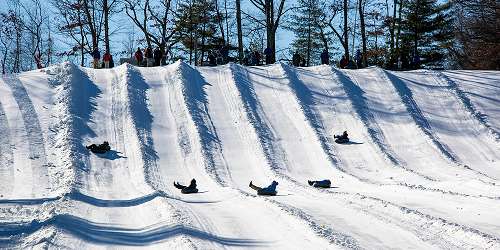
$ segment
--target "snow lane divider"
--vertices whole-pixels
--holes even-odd
[[[359,86],[354,83],[352,79],[343,72],[337,69],[333,69],[334,73],[336,73],[345,91],[352,103],[352,105],[356,112],[358,116],[361,120],[367,129],[368,133],[373,141],[380,149],[387,158],[395,165],[400,165],[400,162],[392,151],[387,145],[385,141],[383,133],[376,123],[375,119],[369,110],[363,90]]]
[[[442,143],[438,137],[434,134],[430,125],[427,119],[424,115],[415,101],[412,92],[401,79],[389,72],[383,69],[385,75],[392,84],[400,97],[408,112],[417,125],[425,135],[427,135],[444,156],[455,163],[460,163],[460,159],[456,155],[446,144]]]
[[[242,99],[248,119],[256,131],[265,155],[272,169],[276,170],[279,169],[286,169],[286,166],[283,166],[286,159],[284,151],[278,143],[274,143],[278,140],[272,130],[269,126],[259,101],[252,83],[249,78],[249,72],[243,67],[233,63],[230,67],[232,72],[235,84]]]
[[[347,75],[339,69],[334,69],[347,95],[348,95],[357,114],[367,129],[369,135],[374,143],[379,147],[382,152],[391,163],[403,169],[427,180],[432,181],[437,181],[431,177],[421,174],[404,166],[404,162],[399,159],[396,154],[386,142],[384,134],[382,130],[377,123],[369,108],[369,104],[366,102],[366,98],[364,95],[364,91]]]
[[[63,193],[68,193],[75,188],[75,184],[82,178],[82,171],[88,171],[86,164],[89,154],[83,143],[83,136],[95,137],[95,133],[89,125],[92,123],[91,116],[96,109],[96,98],[102,93],[99,89],[79,67],[69,62],[67,62],[46,71],[50,75],[49,82],[52,87],[56,89],[55,104],[52,112],[53,118],[49,128],[55,134],[51,139],[50,150],[56,153],[58,160],[56,164],[57,171],[55,175],[58,183],[58,188]]]
[[[147,184],[151,186],[153,190],[157,190],[157,186],[153,181],[151,174],[158,172],[157,160],[159,158],[155,149],[154,148],[154,143],[152,133],[152,127],[153,117],[148,106],[148,102],[147,91],[149,90],[149,86],[145,81],[140,72],[131,65],[127,64],[125,81],[128,100],[128,107],[130,114],[130,121],[134,126],[139,144],[138,146],[141,151],[141,155],[144,166],[144,177]]]
[[[480,124],[488,129],[488,130],[496,140],[496,141],[500,141],[500,132],[495,129],[489,124],[488,120],[488,116],[479,111],[472,102],[466,93],[459,87],[457,83],[448,76],[442,72],[436,74],[436,78],[446,82],[448,85],[450,90],[453,91],[458,98],[461,102],[464,107]]]
[[[33,193],[40,189],[49,188],[50,184],[48,178],[48,168],[49,164],[46,157],[47,153],[45,147],[45,141],[37,112],[26,89],[21,81],[15,76],[3,79],[11,89],[15,100],[19,108],[24,124],[25,130],[27,134],[27,143],[29,146],[29,157],[32,161],[33,171],[33,179],[35,183],[33,185]]]
[[[204,88],[208,84],[197,70],[193,68],[184,62],[180,62],[178,69],[179,80],[183,87],[182,90],[186,106],[191,117],[197,129],[204,157],[206,170],[217,182],[223,186],[226,186],[227,165],[223,156],[219,138],[215,127],[208,111],[208,102],[207,95]],[[224,173],[220,173],[220,169],[224,169]]]
[[[315,98],[312,92],[298,77],[295,69],[288,65],[280,64],[281,67],[287,77],[290,87],[294,93],[299,104],[303,112],[309,123],[317,135],[323,149],[331,163],[342,172],[346,173],[346,170],[339,166],[337,157],[336,156],[332,145],[333,143],[333,139],[327,135],[323,122],[319,113],[315,106],[317,106]]]

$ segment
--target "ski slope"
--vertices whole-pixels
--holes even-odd
[[[65,63],[40,70],[5,76],[0,79],[0,248],[69,248],[86,249],[142,247],[158,249],[217,249],[221,248],[318,249],[500,249],[500,73],[495,71],[427,71],[393,72],[374,67],[360,70],[343,70],[327,66],[296,68],[281,64],[253,67],[231,64],[214,67],[193,67],[180,61],[171,65],[151,68],[140,68],[127,64],[111,69],[96,70]],[[268,186],[274,180],[278,181],[278,195],[273,197],[257,196],[248,186],[250,181],[259,186]],[[172,182],[188,183],[194,177],[197,181],[199,194],[182,195]],[[84,146],[109,141],[112,151],[102,155],[90,153]],[[307,180],[331,179],[333,188],[317,189],[308,186]],[[351,142],[343,145],[334,143],[334,135],[349,131]]]

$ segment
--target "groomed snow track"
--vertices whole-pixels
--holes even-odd
[[[342,70],[326,66],[296,68],[280,64],[256,67],[244,67],[236,64],[196,68],[179,61],[168,66],[149,68],[122,65],[113,69],[94,70],[65,63],[41,70],[3,77],[0,81],[0,248],[72,248],[83,249],[137,247],[164,249],[266,248],[273,249],[389,249],[500,249],[500,112],[500,73],[491,71],[427,71],[393,72],[375,68],[359,70]],[[247,185],[251,181],[264,187],[273,180],[279,181],[277,197],[258,197]],[[173,181],[186,183],[195,177],[201,193],[184,196],[172,186]],[[86,145],[108,140],[113,150],[103,155],[92,154],[85,149]],[[318,190],[307,185],[307,179],[332,179],[333,188]],[[342,145],[334,143],[334,136],[345,130],[349,131],[351,143]]]

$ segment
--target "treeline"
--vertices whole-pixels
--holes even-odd
[[[48,3],[40,0],[4,0],[7,7],[0,14],[0,57],[3,73],[18,72],[42,67],[70,58],[85,66],[91,61],[90,53],[96,49],[113,54],[117,57],[131,57],[138,47],[159,48],[168,63],[180,58],[196,65],[205,65],[209,54],[223,47],[229,51],[229,61],[243,62],[246,52],[253,51],[261,53],[267,48],[270,53],[270,61],[292,62],[292,55],[300,54],[305,66],[320,64],[320,54],[326,51],[330,56],[330,64],[338,63],[342,57],[349,61],[356,61],[357,68],[374,65],[391,69],[440,68],[484,69],[499,69],[500,3],[495,0],[455,0],[451,1],[425,0],[252,0],[245,1],[237,0],[52,0]],[[295,33],[294,38],[289,45],[277,50],[277,34],[284,34],[284,30]]]

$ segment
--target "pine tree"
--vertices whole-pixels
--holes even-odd
[[[176,19],[176,29],[180,40],[184,47],[188,50],[190,64],[194,61],[195,65],[201,64],[205,55],[209,50],[218,48],[224,44],[224,40],[220,31],[218,31],[219,24],[223,16],[217,14],[214,0],[192,0],[190,1],[181,3],[178,9]]]
[[[320,19],[322,14],[322,10],[320,6],[320,2],[317,0],[299,0],[298,3],[300,7],[293,15],[286,28],[294,32],[296,37],[292,44],[293,49],[299,53],[306,61],[306,66],[308,66],[319,61],[319,56],[325,45],[321,39],[322,35],[321,25]]]
[[[400,54],[403,68],[417,68],[421,65],[430,66],[442,66],[447,52],[447,48],[451,43],[452,36],[450,12],[450,3],[439,4],[437,0],[410,0],[403,6],[403,17],[401,29],[401,38],[402,42]]]

